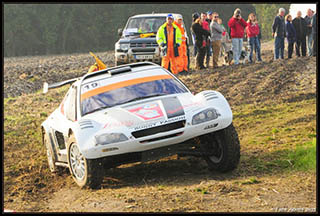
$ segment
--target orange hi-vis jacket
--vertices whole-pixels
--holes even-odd
[[[170,69],[173,74],[178,74],[178,62],[180,57],[179,56],[178,50],[179,50],[176,44],[181,44],[181,33],[178,27],[173,24],[170,28],[165,22],[159,29],[157,33],[157,42],[160,46],[161,43],[165,43],[167,47],[166,54],[165,56],[162,56],[162,61],[161,66],[167,69],[169,69],[169,65],[170,65]]]
[[[177,67],[178,72],[180,72],[184,70],[187,71],[188,69],[188,65],[187,48],[187,39],[185,35],[185,31],[182,25],[178,24],[175,20],[174,24],[180,29],[182,37],[182,42],[180,47],[179,48],[179,54]]]

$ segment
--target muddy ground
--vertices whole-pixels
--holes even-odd
[[[101,190],[81,189],[75,184],[67,170],[58,176],[48,173],[44,148],[39,151],[30,150],[30,146],[42,146],[37,129],[47,113],[52,112],[62,99],[64,91],[54,90],[48,95],[52,98],[48,100],[40,92],[44,81],[51,83],[83,75],[95,61],[89,54],[9,58],[4,58],[4,97],[8,101],[4,114],[5,119],[4,168],[4,208],[20,212],[145,212],[286,212],[316,211],[316,171],[290,171],[274,166],[258,167],[278,155],[273,153],[279,151],[290,141],[269,139],[264,143],[256,143],[249,139],[256,129],[256,134],[262,133],[264,129],[259,130],[257,124],[261,127],[268,125],[269,130],[275,123],[270,119],[275,117],[263,118],[262,106],[273,107],[283,103],[297,107],[309,106],[307,113],[296,118],[292,115],[278,121],[287,128],[309,128],[310,131],[315,132],[316,70],[316,57],[295,58],[288,60],[273,61],[273,44],[269,42],[262,44],[262,63],[233,66],[222,66],[217,69],[207,69],[199,71],[191,70],[190,75],[177,75],[195,93],[208,89],[220,91],[227,99],[235,113],[234,123],[239,135],[241,146],[241,160],[238,168],[231,173],[223,174],[210,172],[205,162],[199,158],[188,157],[178,158],[174,156],[155,161],[125,165],[107,171]],[[19,109],[26,109],[29,115],[38,116],[28,127],[35,127],[35,134],[13,133],[14,127],[8,122]],[[108,66],[113,66],[114,58],[112,52],[96,53]],[[255,119],[251,119],[241,112],[246,106],[259,108],[251,110]],[[21,160],[27,161],[14,171],[12,167]],[[302,136],[297,142],[307,141],[309,137]],[[18,154],[25,150],[23,158]],[[20,141],[26,138],[29,142]],[[296,138],[292,134],[287,136]],[[194,62],[192,57],[192,67]]]

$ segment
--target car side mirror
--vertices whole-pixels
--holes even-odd
[[[119,28],[118,30],[118,34],[121,38],[122,34],[123,29],[121,28]]]

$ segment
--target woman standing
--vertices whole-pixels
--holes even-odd
[[[288,43],[288,57],[289,59],[293,57],[292,56],[294,44],[296,41],[296,31],[292,23],[292,16],[289,14],[285,16],[285,20],[286,22],[285,27],[286,31],[286,35]]]
[[[195,36],[195,45],[197,50],[196,61],[196,69],[205,69],[204,64],[204,59],[206,52],[206,44],[204,40],[206,37],[210,36],[210,33],[202,28],[202,22],[198,13],[194,13],[193,16],[193,21],[194,21],[191,27],[191,31]]]
[[[253,51],[255,51],[258,63],[262,61],[261,56],[260,45],[258,36],[260,31],[259,28],[258,23],[256,19],[256,17],[254,13],[250,13],[252,14],[249,14],[247,23],[246,32],[250,46],[250,51],[249,62],[252,63],[252,59]]]

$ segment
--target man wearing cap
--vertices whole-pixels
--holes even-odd
[[[174,22],[174,18],[172,14],[168,14],[166,20],[167,20],[158,30],[156,38],[158,44],[162,50],[163,51],[162,62],[161,66],[167,69],[169,69],[169,63],[170,65],[170,71],[174,74],[178,74],[177,63],[179,54],[179,50],[178,49],[182,42],[182,37],[180,29],[172,22]]]
[[[209,25],[209,27],[213,19],[213,12],[212,11],[208,11],[207,13],[207,17],[206,21],[207,21]]]
[[[187,40],[183,24],[183,19],[181,15],[180,14],[175,17],[175,19],[174,24],[180,29],[182,37],[182,42],[180,47],[179,48],[179,54],[177,68],[179,74],[181,72],[186,73],[188,70],[188,66],[187,47]]]
[[[241,11],[238,7],[234,12],[234,13],[233,17],[231,17],[228,23],[228,27],[229,26],[231,30],[231,34],[230,34],[232,42],[232,47],[234,63],[236,65],[238,65],[243,45],[244,29],[246,28],[247,24],[247,23],[241,16]]]

